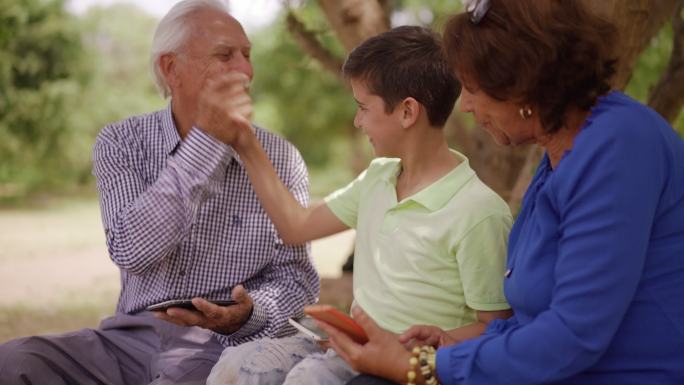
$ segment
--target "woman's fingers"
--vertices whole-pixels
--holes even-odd
[[[355,363],[352,358],[358,356],[358,351],[363,347],[355,342],[348,336],[345,333],[325,322],[316,320],[318,325],[328,336],[330,344],[335,351],[346,361],[355,367]]]

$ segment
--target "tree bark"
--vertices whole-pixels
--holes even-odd
[[[292,11],[289,11],[286,20],[288,29],[293,36],[298,45],[310,56],[321,64],[323,68],[334,75],[342,82],[341,69],[343,60],[324,47],[316,37],[315,33],[309,30],[297,17]]]
[[[624,89],[630,78],[635,64],[640,54],[676,10],[680,10],[675,21],[675,49],[667,71],[659,84],[653,90],[650,100],[652,106],[669,119],[673,119],[681,108],[684,98],[682,92],[684,73],[684,50],[683,46],[681,5],[684,0],[584,0],[588,8],[614,23],[618,31],[617,54],[619,54],[616,74],[613,80],[613,88]],[[542,154],[541,149],[536,146],[508,148],[495,145],[486,133],[479,129],[467,130],[460,119],[452,118],[445,129],[450,143],[463,151],[469,158],[483,181],[508,200],[512,209],[516,211]],[[391,0],[318,0],[319,5],[344,48],[349,51],[366,39],[390,28]],[[358,130],[349,129],[352,146],[352,164],[355,169],[366,162],[358,162],[363,155],[356,144],[360,143]],[[332,67],[324,64],[326,68]]]
[[[616,52],[619,56],[616,75],[613,80],[613,87],[617,89],[623,89],[629,81],[635,64],[639,56],[652,39],[673,14],[677,6],[678,0],[584,0],[586,6],[591,10],[602,16],[614,24],[618,31],[619,42],[617,42]]]
[[[676,118],[684,104],[684,4],[684,0],[680,0],[677,9],[672,19],[673,39],[673,47],[671,56],[668,67],[655,87],[651,90],[648,104],[663,116],[668,121],[673,122]]]
[[[330,23],[331,27],[338,37],[344,48],[349,52],[360,43],[368,38],[390,29],[390,23],[388,9],[386,1],[380,2],[376,0],[318,0],[319,5]]]

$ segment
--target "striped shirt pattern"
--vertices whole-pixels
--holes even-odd
[[[319,290],[318,277],[310,259],[309,245],[286,246],[279,238],[273,225],[260,205],[238,156],[231,148],[196,127],[182,141],[174,124],[170,104],[167,109],[126,119],[106,126],[97,137],[93,153],[93,173],[96,177],[103,223],[110,257],[120,269],[121,291],[116,311],[131,314],[142,311],[149,305],[167,300],[200,296],[209,299],[226,299],[235,285],[243,283],[255,302],[252,315],[241,329],[230,335],[215,334],[224,346],[232,346],[266,336],[275,337],[292,334],[286,318],[300,313],[304,305],[316,302]],[[270,158],[280,178],[301,204],[308,204],[308,178],[305,165],[298,151],[284,139],[257,127],[256,135]]]

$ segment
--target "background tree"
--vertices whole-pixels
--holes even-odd
[[[130,115],[163,108],[167,103],[156,95],[147,64],[150,42],[156,20],[130,4],[96,8],[78,17],[65,13],[63,0],[2,0],[0,11],[0,119],[0,199],[46,189],[50,192],[81,185],[93,192],[90,170],[90,154],[95,135],[104,124]],[[406,0],[291,0],[280,19],[250,37],[254,44],[253,60],[256,71],[254,93],[257,123],[282,134],[297,145],[310,167],[313,196],[321,196],[348,181],[366,166],[372,153],[364,136],[352,124],[355,107],[352,96],[340,77],[339,69],[347,52],[362,40],[395,25],[406,24],[426,25],[441,30],[446,18],[459,10],[459,2]],[[682,98],[682,0],[610,0],[587,3],[609,17],[620,27],[622,61],[617,86],[642,101],[649,102],[684,133],[684,117],[681,112]],[[451,144],[468,155],[472,164],[486,183],[515,204],[537,162],[539,151],[494,146],[488,134],[474,127],[472,117],[454,112],[445,131]]]
[[[78,29],[73,17],[64,11],[62,0],[25,0],[21,1],[3,1],[0,12],[0,103],[0,196],[17,195],[41,185],[54,185],[59,183],[64,170],[70,170],[75,159],[69,151],[71,135],[68,117],[62,112],[73,107],[76,98],[87,82],[89,75],[84,57]]]
[[[423,23],[440,30],[446,14],[454,13],[459,9],[446,9],[445,2],[433,2],[370,0],[318,0],[303,2],[296,6],[290,5],[288,17],[288,27],[303,51],[319,62],[322,68],[337,74],[343,56],[338,55],[320,36],[328,36],[331,30],[346,53],[366,38],[385,30],[398,23]],[[616,24],[620,39],[616,52],[620,53],[618,70],[613,87],[624,89],[632,75],[641,53],[656,39],[674,42],[674,50],[670,42],[671,59],[668,67],[661,69],[662,79],[652,90],[648,98],[649,103],[672,123],[680,113],[684,97],[682,33],[682,0],[606,0],[600,2],[585,0],[587,5]],[[472,128],[472,121],[455,112],[447,126],[447,135],[454,146],[462,150],[469,158],[483,180],[508,200],[515,212],[541,154],[537,147],[522,146],[513,148],[496,146],[485,132]],[[318,8],[327,21],[328,30],[321,29],[320,21],[312,27],[307,18],[300,15],[313,7]],[[355,130],[349,130],[352,143],[356,143]],[[449,2],[448,6],[453,7],[455,3]],[[651,87],[642,85],[642,89]]]
[[[68,13],[64,7],[64,0],[4,0],[0,10],[0,137],[0,201],[16,201],[38,192],[53,194],[57,192],[72,191],[85,187],[92,191],[91,152],[95,136],[104,125],[129,115],[161,108],[166,104],[158,95],[151,80],[147,64],[151,38],[157,20],[132,5],[116,5],[105,8],[94,8],[80,17]]]

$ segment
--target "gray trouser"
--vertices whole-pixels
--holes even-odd
[[[136,315],[118,314],[102,321],[98,329],[87,329],[65,334],[27,337],[10,341],[0,346],[0,385],[40,385],[105,384],[109,385],[168,384],[204,384],[211,369],[220,356],[223,348],[210,331],[196,327],[181,327],[155,318],[149,312]]]

